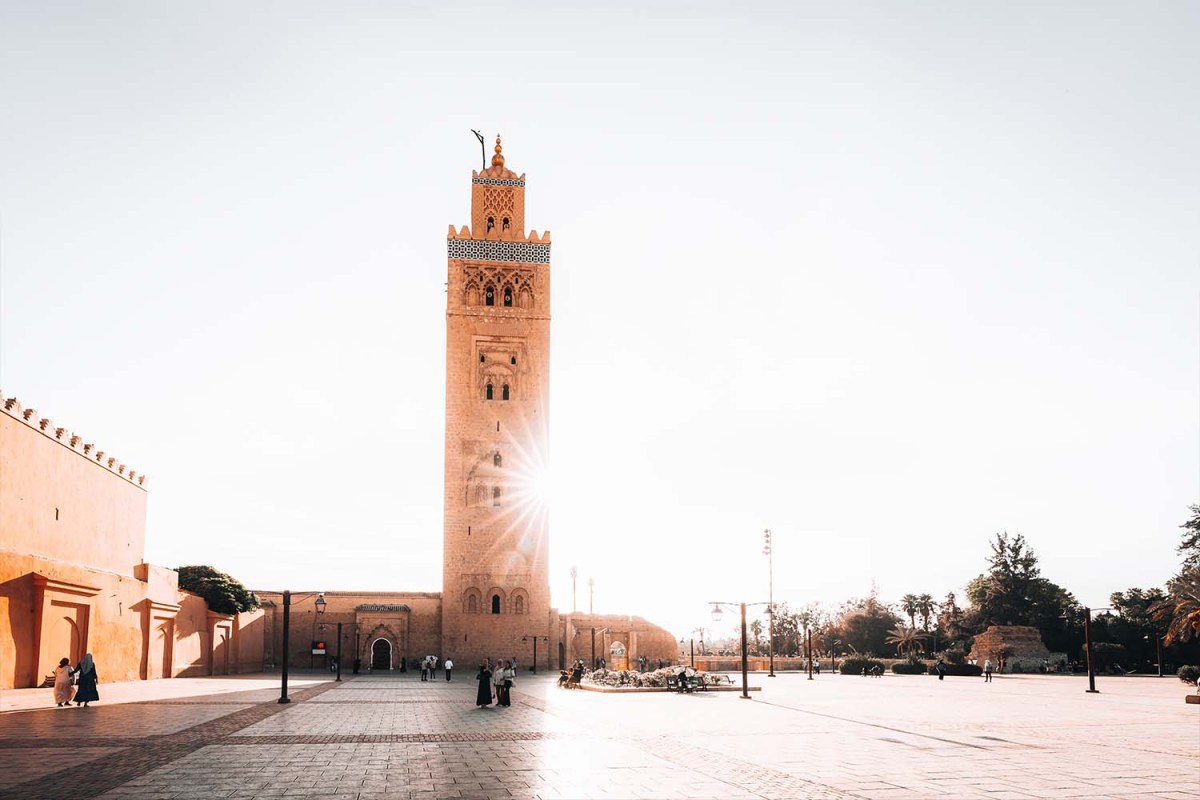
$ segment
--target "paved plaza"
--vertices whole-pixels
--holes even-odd
[[[1084,694],[1085,679],[1065,676],[1005,676],[986,686],[981,679],[890,675],[880,679],[825,674],[810,682],[803,675],[751,676],[764,690],[746,701],[735,693],[618,695],[556,689],[552,675],[521,678],[511,708],[476,709],[470,675],[424,683],[414,674],[347,676],[339,685],[324,675],[301,675],[292,683],[292,704],[279,705],[277,676],[255,676],[100,685],[103,701],[88,708],[55,709],[48,690],[5,691],[0,725],[0,798],[321,798],[325,800],[382,800],[386,798],[539,798],[991,798],[1133,798],[1181,800],[1200,797],[1200,707],[1184,705],[1185,686],[1173,678],[1100,678],[1098,695]]]

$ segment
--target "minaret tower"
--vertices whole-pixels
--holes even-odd
[[[525,233],[525,177],[506,168],[499,135],[490,167],[472,175],[471,225],[448,233],[448,264],[443,595],[442,602],[442,658],[451,658],[468,669],[482,657],[518,657],[523,667],[531,662],[532,646],[521,637],[551,635],[548,569],[548,515],[541,492],[548,461],[548,401],[550,301],[550,234]],[[538,660],[544,667],[550,656],[549,643],[538,641]]]

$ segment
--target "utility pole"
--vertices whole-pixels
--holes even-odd
[[[589,615],[594,614],[594,586],[595,584],[594,577],[589,577],[588,581],[589,593]]]

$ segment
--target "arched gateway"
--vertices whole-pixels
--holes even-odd
[[[392,669],[392,647],[390,642],[386,639],[380,638],[373,643],[371,649],[371,671],[388,670]]]

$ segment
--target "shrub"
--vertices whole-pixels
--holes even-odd
[[[963,650],[955,648],[947,649],[943,654],[945,663],[953,665],[960,665],[966,663],[967,654]]]
[[[1197,685],[1198,680],[1200,680],[1200,666],[1190,665],[1185,665],[1178,668],[1177,675],[1181,681],[1191,685]]]
[[[876,666],[883,668],[883,663],[879,660],[859,656],[845,659],[839,665],[839,672],[844,675],[861,675],[864,669],[869,670]]]
[[[983,671],[982,666],[975,664],[944,664],[946,676],[956,676],[977,677],[982,675]]]
[[[891,667],[892,672],[896,674],[911,675],[925,674],[927,670],[926,665],[922,661],[914,659],[907,659],[909,660],[894,663]]]

